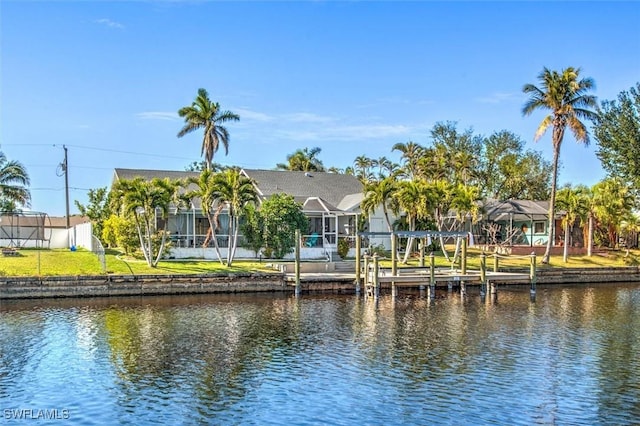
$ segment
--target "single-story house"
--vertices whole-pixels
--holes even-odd
[[[270,170],[242,169],[241,173],[254,181],[260,200],[264,201],[274,194],[281,193],[290,195],[302,205],[303,211],[309,219],[309,228],[303,237],[302,257],[307,259],[318,258],[336,258],[338,239],[345,238],[354,246],[359,216],[361,215],[360,204],[364,196],[362,183],[353,175],[321,172],[282,171]],[[176,258],[199,257],[212,258],[216,255],[212,248],[202,248],[209,226],[208,219],[203,214],[200,199],[195,199],[187,209],[171,209],[167,227],[174,245],[172,256]],[[168,178],[174,180],[183,180],[190,177],[198,177],[198,172],[133,169],[116,168],[113,181],[133,179],[139,177],[149,180],[156,178]],[[218,243],[223,252],[228,244],[228,236],[224,232],[229,217],[223,211],[219,218],[222,229],[216,233]],[[385,231],[381,227],[383,223],[381,212],[371,216],[367,229],[374,231]],[[240,243],[237,253],[238,257],[250,258],[256,256],[252,251],[242,248]]]
[[[477,243],[490,245],[495,243],[492,239],[497,239],[497,243],[502,243],[504,239],[511,237],[508,245],[533,248],[540,247],[546,247],[549,238],[548,221],[549,201],[515,200],[485,200],[481,206],[482,216],[474,227],[474,236]],[[553,247],[562,247],[565,243],[565,230],[562,224],[565,212],[556,208],[554,221],[555,229]],[[570,229],[570,239],[569,243],[571,247],[583,247],[583,237],[581,229],[576,222]],[[491,230],[497,230],[497,234],[492,236],[488,230],[490,224],[498,225]]]

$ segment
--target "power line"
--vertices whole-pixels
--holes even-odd
[[[88,147],[76,145],[67,145],[70,147],[78,148],[82,149],[98,151],[117,153],[146,156],[150,157],[165,158],[189,160],[193,160],[193,158],[178,157],[171,155],[164,155],[158,154],[144,153],[129,151],[124,151],[112,149],[104,148]]]
[[[199,161],[199,158],[191,157],[180,157],[172,155],[166,155],[128,151],[104,148],[90,147],[79,145],[72,145],[68,144],[65,146],[92,151],[98,151],[115,153],[120,154],[136,155],[150,157],[183,160],[193,162]],[[259,168],[269,168],[272,166],[267,166],[263,164],[243,162],[238,162],[234,164],[231,164],[227,162],[219,161],[216,158],[216,162],[224,166],[256,167]],[[10,144],[2,143],[0,147],[5,146],[48,146],[59,147],[59,145],[53,144]],[[85,166],[74,166],[74,168],[81,168],[97,170],[113,170],[113,168],[109,168]],[[32,167],[55,167],[53,166],[44,166],[39,165],[35,166],[29,166]]]
[[[93,151],[97,151],[117,153],[161,158],[180,159],[188,161],[194,161],[193,157],[189,158],[185,157],[177,157],[173,155],[164,155],[158,154],[137,152],[131,151],[126,151],[106,148],[90,147],[86,146],[69,144],[65,144],[64,146]],[[2,143],[0,147],[5,146],[35,146],[39,147],[44,146],[48,146],[59,147],[59,145],[53,144],[20,144]]]

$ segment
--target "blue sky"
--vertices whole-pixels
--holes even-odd
[[[68,146],[71,213],[77,212],[72,200],[87,203],[87,190],[110,185],[115,167],[183,170],[191,162],[200,160],[201,132],[179,139],[175,136],[183,124],[176,110],[191,103],[201,86],[224,108],[240,114],[240,122],[227,125],[231,137],[228,157],[220,150],[214,160],[223,164],[270,169],[298,148],[321,147],[320,158],[326,166],[348,167],[358,155],[399,159],[390,149],[395,143],[412,141],[429,146],[429,130],[439,121],[457,121],[459,129],[486,135],[504,129],[512,131],[551,161],[550,132],[535,144],[532,137],[544,114],[523,117],[520,112],[525,99],[521,90],[524,83],[535,83],[542,68],[582,67],[583,75],[593,77],[599,100],[613,99],[640,79],[640,2],[350,2],[328,1],[272,2],[147,1],[60,1],[40,2],[3,0],[0,4],[0,147],[10,159],[24,163],[31,177],[32,209],[63,217],[65,213],[64,178],[56,171],[64,156],[62,145]],[[605,177],[597,157],[595,139],[588,148],[577,144],[568,133],[562,147],[560,181],[591,185]]]

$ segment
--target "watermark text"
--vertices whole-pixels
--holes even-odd
[[[23,408],[15,408],[13,409],[5,409],[2,411],[2,415],[5,420],[66,420],[70,419],[70,411],[67,409],[45,409]]]

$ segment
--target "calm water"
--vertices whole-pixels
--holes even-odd
[[[640,285],[539,288],[536,303],[530,303],[528,289],[501,290],[497,303],[483,302],[472,289],[464,302],[457,293],[442,292],[433,303],[414,295],[401,294],[395,301],[385,295],[378,303],[353,296],[220,296],[0,302],[0,423],[25,424],[25,418],[41,417],[35,424],[280,424],[400,424],[611,425],[640,424]]]

